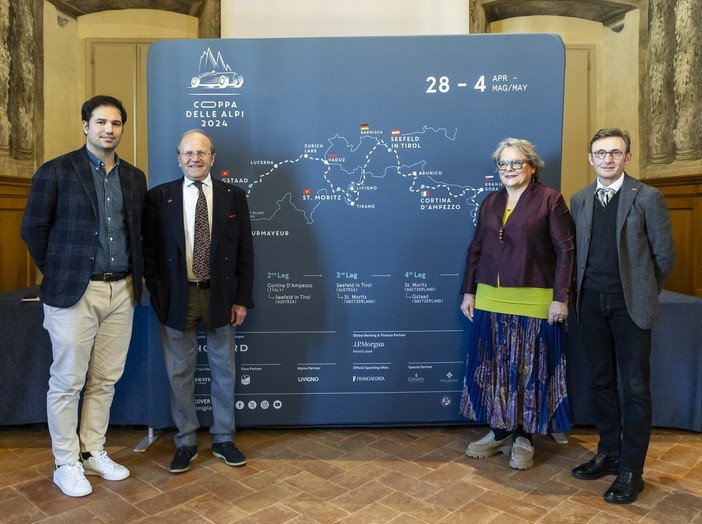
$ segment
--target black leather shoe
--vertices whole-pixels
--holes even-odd
[[[181,473],[187,471],[190,467],[191,462],[198,457],[197,446],[182,446],[177,448],[174,457],[169,466],[169,471],[172,473]]]
[[[618,457],[611,457],[602,453],[598,453],[595,457],[586,463],[580,465],[572,470],[572,475],[576,478],[583,480],[593,480],[601,478],[608,475],[614,475],[619,473],[620,463]]]
[[[605,501],[615,504],[628,504],[635,501],[638,494],[642,492],[644,488],[644,483],[641,474],[636,473],[626,470],[622,470],[608,490],[604,494]]]
[[[212,448],[212,454],[216,457],[223,459],[226,464],[230,466],[242,466],[246,464],[247,460],[243,453],[235,446],[233,442],[229,441],[230,442],[217,443],[213,443]]]

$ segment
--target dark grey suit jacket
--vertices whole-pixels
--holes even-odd
[[[616,225],[616,239],[620,272],[627,309],[634,322],[642,329],[652,329],[658,316],[660,308],[658,296],[667,277],[673,269],[675,253],[670,216],[665,199],[660,191],[624,173],[624,181],[620,191]],[[593,209],[597,184],[594,182],[571,197],[571,213],[575,222],[577,271],[576,290],[578,297],[581,293],[585,268],[588,256],[592,229]],[[575,306],[579,313],[579,299]]]
[[[58,157],[43,164],[34,176],[21,228],[21,234],[35,263],[43,275],[40,291],[42,302],[55,307],[72,307],[82,297],[88,285],[92,273],[98,246],[98,205],[91,164],[85,147]],[[134,294],[138,304],[141,298],[143,261],[141,246],[141,223],[146,191],[146,180],[143,172],[120,158],[119,173],[127,223],[128,242],[131,250]]]
[[[183,178],[155,186],[148,192],[143,228],[144,274],[152,305],[160,322],[174,329],[184,332],[188,291],[188,283],[183,210]],[[234,304],[253,308],[253,242],[246,193],[241,189],[212,178],[213,199],[210,265],[210,329],[215,329],[229,324],[231,308]]]

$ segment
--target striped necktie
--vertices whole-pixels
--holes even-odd
[[[613,188],[606,188],[602,187],[597,190],[596,194],[597,198],[603,207],[604,207],[608,204],[615,192]]]

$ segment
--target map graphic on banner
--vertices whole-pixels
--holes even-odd
[[[148,64],[149,112],[149,186],[181,177],[174,146],[185,131],[199,127],[215,140],[216,158],[212,174],[247,191],[255,246],[255,307],[237,332],[237,426],[465,423],[458,414],[470,322],[460,313],[460,288],[467,249],[483,197],[501,187],[491,156],[497,142],[509,136],[532,140],[547,165],[541,181],[559,188],[565,54],[561,40],[551,35],[484,35],[466,36],[165,41],[151,45]],[[206,341],[202,338],[195,398],[204,425],[210,415]]]

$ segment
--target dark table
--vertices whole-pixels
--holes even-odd
[[[663,290],[661,297],[661,317],[652,332],[651,379],[653,410],[653,426],[677,428],[702,432],[702,299]],[[567,372],[570,397],[575,424],[594,425],[594,414],[590,399],[590,381],[588,373],[588,363],[581,344],[576,321],[570,320],[567,341]],[[575,318],[571,311],[571,319]]]
[[[702,432],[702,299],[665,291],[661,295],[662,313],[660,321],[653,331],[652,370],[653,426],[686,429]],[[21,298],[37,287],[0,294],[0,426],[46,422],[46,397],[51,359],[51,346],[47,332],[42,328],[43,308],[40,302],[21,303]],[[146,298],[135,310],[134,328],[124,375],[117,385],[110,423],[121,425],[142,425],[152,428],[172,427],[169,404],[169,388],[162,357],[157,320]],[[576,322],[570,321],[568,336],[568,380],[575,425],[593,425],[594,420],[590,397],[588,365],[579,339]]]
[[[37,286],[6,293],[0,295],[0,406],[0,425],[16,425],[46,422],[46,396],[48,389],[49,369],[52,362],[51,343],[47,332],[43,328],[43,308],[41,302],[21,302],[22,296],[39,291]],[[142,425],[152,427],[169,427],[173,424],[170,416],[168,394],[169,389],[164,367],[158,331],[158,323],[147,300],[136,308],[132,336],[124,374],[116,386],[115,398],[112,405],[110,423],[120,425]]]

